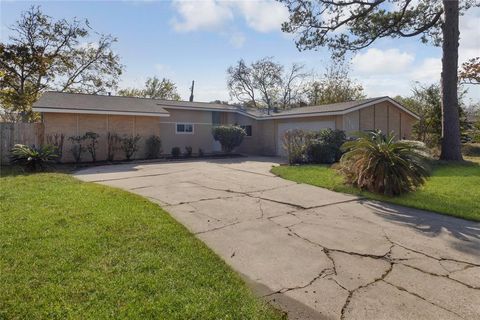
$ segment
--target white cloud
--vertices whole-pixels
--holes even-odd
[[[465,15],[460,17],[459,23],[460,33],[459,60],[459,64],[460,64],[474,57],[480,56],[480,36],[479,38],[480,30],[480,8],[471,8]]]
[[[364,74],[368,74],[391,73],[389,74],[404,72],[406,68],[410,67],[410,66],[414,60],[414,55],[406,52],[401,52],[397,49],[391,49],[383,50],[372,48],[363,53],[356,55],[352,60],[353,69],[358,72]]]
[[[414,81],[437,82],[440,80],[441,68],[441,58],[426,58],[418,67],[412,68],[412,70],[409,74],[409,78]]]
[[[194,1],[174,0],[173,6],[179,16],[172,19],[172,24],[176,31],[184,32],[218,28],[233,20],[235,16],[243,18],[249,27],[256,31],[261,32],[280,31],[281,27],[281,23],[287,20],[289,15],[285,6],[273,0],[235,1],[226,1],[210,0]]]
[[[271,1],[242,1],[231,3],[238,8],[246,21],[248,26],[259,32],[281,31],[281,24],[288,19],[289,14],[287,8],[283,5],[277,2]]]
[[[235,32],[231,34],[229,38],[229,42],[232,46],[236,48],[242,48],[246,40],[246,38],[244,34],[240,32]]]
[[[195,1],[183,1],[177,0],[172,3],[174,7],[181,18],[175,17],[171,22],[175,30],[181,32],[186,32],[204,29],[211,30],[220,27],[225,23],[233,19],[233,14],[230,8],[224,3],[213,0]]]

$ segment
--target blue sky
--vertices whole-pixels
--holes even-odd
[[[229,100],[226,84],[226,69],[241,58],[250,61],[271,55],[278,61],[286,65],[296,62],[304,63],[310,69],[321,75],[329,61],[329,53],[325,50],[300,52],[296,49],[293,37],[280,31],[280,24],[287,16],[285,8],[273,1],[108,1],[1,1],[1,41],[6,41],[9,34],[8,26],[15,22],[22,12],[34,4],[40,5],[43,11],[54,18],[87,18],[95,31],[111,34],[119,39],[114,48],[125,67],[120,86],[141,86],[148,76],[168,77],[177,84],[182,99],[188,99],[191,80],[196,80],[195,98],[200,101],[210,101],[216,99]],[[364,87],[368,96],[409,94],[413,82],[430,83],[439,80],[441,49],[421,44],[418,39],[384,39],[357,54],[352,61],[352,74]],[[480,7],[469,11],[461,20],[460,62],[475,56],[480,56]],[[470,86],[468,98],[475,102],[480,100],[480,89]]]

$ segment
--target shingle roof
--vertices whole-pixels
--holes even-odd
[[[102,112],[135,113],[158,115],[168,115],[167,111],[158,105],[157,101],[153,99],[147,99],[127,97],[100,95],[70,93],[54,92],[45,92],[33,106],[35,111],[36,108],[47,109],[54,109],[90,111],[97,113]]]
[[[339,103],[310,106],[301,107],[284,110],[279,110],[275,113],[272,109],[268,115],[266,109],[243,109],[242,111],[259,119],[279,118],[302,117],[314,116],[343,114],[360,109],[361,108],[385,101],[389,101],[401,109],[413,116],[418,118],[418,116],[387,96],[371,98],[343,102]]]
[[[86,112],[103,113],[132,114],[141,114],[157,116],[169,116],[168,108],[180,108],[204,110],[214,110],[234,112],[238,112],[257,119],[284,118],[302,116],[329,114],[343,114],[355,109],[370,105],[378,101],[382,101],[389,100],[412,115],[416,116],[392,99],[386,96],[382,97],[371,98],[339,103],[295,108],[267,113],[265,109],[260,109],[246,108],[236,105],[200,102],[178,101],[143,98],[117,96],[95,95],[70,93],[52,92],[46,92],[42,96],[34,105],[34,111],[46,112],[51,110],[51,112],[60,112],[64,110],[71,112],[80,111]]]
[[[372,98],[357,100],[338,103],[302,107],[285,110],[277,113],[275,113],[279,115],[298,114],[318,113],[337,112],[341,112],[346,111],[351,108],[353,108],[378,100],[385,98],[386,97],[375,97],[377,98]]]

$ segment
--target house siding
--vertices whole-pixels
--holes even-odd
[[[211,132],[213,125],[213,112],[202,110],[186,110],[170,108],[164,108],[170,113],[170,117],[127,116],[60,113],[44,113],[45,136],[63,132],[65,136],[63,161],[68,162],[74,161],[71,152],[71,144],[67,137],[78,135],[82,135],[89,131],[100,134],[97,152],[97,160],[106,160],[107,154],[107,132],[115,133],[120,136],[131,135],[140,135],[139,149],[135,156],[138,160],[146,157],[146,139],[153,134],[159,136],[162,142],[163,154],[170,154],[173,147],[178,147],[184,152],[186,146],[191,146],[195,154],[200,148],[206,153],[214,152],[214,140]],[[356,132],[377,129],[387,132],[393,131],[397,136],[406,139],[410,139],[415,118],[389,102],[384,102],[342,115],[334,116],[317,116],[277,119],[257,120],[244,115],[231,112],[214,111],[220,113],[214,117],[223,124],[252,125],[252,137],[245,137],[241,145],[236,151],[241,153],[261,155],[276,155],[280,152],[278,144],[278,129],[280,124],[325,121],[333,122],[336,129],[344,130],[350,135]],[[193,134],[178,134],[175,129],[177,123],[191,123],[195,126]],[[115,152],[115,159],[123,159],[124,155],[120,149]],[[82,161],[91,161],[90,155],[86,153],[82,156]]]

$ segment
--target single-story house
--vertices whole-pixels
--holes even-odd
[[[349,133],[377,129],[387,132],[393,131],[398,137],[410,139],[413,124],[419,117],[391,98],[381,97],[324,105],[303,107],[268,113],[262,110],[245,108],[240,106],[226,104],[180,101],[171,101],[143,98],[51,92],[45,92],[33,106],[33,110],[41,113],[45,129],[45,136],[61,133],[65,135],[64,154],[63,161],[71,161],[69,136],[78,136],[90,131],[100,134],[97,156],[98,160],[106,159],[107,149],[107,132],[121,135],[140,135],[142,139],[136,158],[143,158],[145,154],[145,139],[152,135],[157,135],[161,139],[163,152],[169,154],[173,147],[180,147],[183,151],[186,146],[191,146],[195,154],[200,147],[205,153],[220,151],[220,145],[212,137],[211,130],[213,126],[232,124],[242,126],[248,133],[237,152],[260,155],[283,155],[282,138],[285,131],[296,128],[310,130],[318,130],[323,128],[340,129]]]

